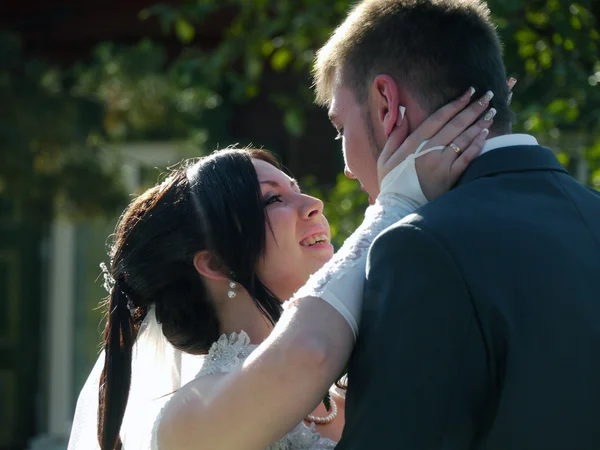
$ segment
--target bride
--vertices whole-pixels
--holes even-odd
[[[79,397],[68,449],[194,449],[194,404],[205,402],[223,377],[241,364],[268,335],[282,312],[282,300],[292,298],[311,276],[334,256],[322,202],[301,192],[296,181],[285,173],[271,155],[263,151],[228,149],[183,165],[160,184],[143,193],[128,206],[117,225],[109,268],[105,268],[105,280],[109,293],[103,351]],[[379,232],[426,202],[421,186],[426,186],[430,197],[441,194],[451,186],[483,146],[491,120],[481,119],[467,129],[462,128],[449,139],[461,143],[462,153],[451,146],[439,145],[445,124],[457,113],[446,110],[432,116],[420,126],[438,130],[429,137],[427,151],[406,140],[401,146],[399,137],[405,126],[402,113],[379,158],[378,168],[381,190],[376,203],[367,210],[365,221],[326,267],[320,283],[334,282],[341,272],[354,270],[358,275],[348,277],[351,295],[361,295],[366,250]],[[319,402],[313,413],[270,448],[277,449],[332,449],[342,433],[344,399],[343,390],[334,386],[329,393],[329,409]],[[476,102],[458,114],[463,123],[471,124],[480,114]],[[269,429],[269,417],[247,417],[242,427]],[[417,178],[414,158],[424,156]],[[227,448],[228,433],[223,433],[220,447]],[[235,409],[235,398],[229,408]],[[236,435],[236,426],[229,434]]]

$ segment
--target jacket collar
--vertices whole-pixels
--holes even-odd
[[[519,145],[507,147],[499,148],[481,155],[472,162],[458,182],[456,187],[479,178],[510,172],[543,171],[555,171],[569,174],[568,172],[560,163],[552,151],[548,148],[537,145]]]

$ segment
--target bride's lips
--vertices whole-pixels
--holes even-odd
[[[333,245],[330,243],[317,243],[310,246],[302,247],[311,250],[320,250],[318,249],[333,251],[334,249]]]
[[[316,250],[323,249],[333,251],[333,246],[330,242],[330,236],[328,231],[323,227],[318,227],[313,229],[303,237],[303,239],[299,242],[300,246],[307,249]],[[323,241],[321,242],[315,242],[313,241]],[[313,242],[311,245],[307,245]]]

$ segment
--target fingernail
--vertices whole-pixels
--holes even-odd
[[[402,120],[404,119],[406,108],[404,106],[400,105],[399,107],[399,111],[401,119]]]
[[[469,87],[469,89],[463,95],[462,99],[465,101],[471,98],[475,92],[475,88],[473,87]]]
[[[509,106],[512,100],[513,93],[511,92],[510,91],[507,99],[507,103]]]
[[[494,93],[490,90],[488,90],[484,96],[479,100],[477,102],[480,106],[484,107],[488,105],[490,101],[494,96]]]
[[[486,137],[489,133],[489,129],[485,128],[481,131],[481,133],[482,137]]]
[[[517,82],[517,79],[513,77],[511,77],[508,82],[508,86],[511,90]]]
[[[496,115],[497,111],[495,108],[491,108],[486,114],[484,117],[484,120],[488,121],[492,119]]]

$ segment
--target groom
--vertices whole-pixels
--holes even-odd
[[[472,163],[456,187],[380,235],[371,246],[367,267],[361,326],[350,364],[345,430],[338,449],[405,449],[568,450],[600,449],[600,195],[571,178],[549,149],[539,146],[533,136],[512,134],[501,48],[486,5],[478,0],[365,0],[357,5],[319,53],[314,74],[318,102],[328,105],[333,124],[343,136],[348,176],[357,178],[373,198],[378,194],[376,158],[402,105],[412,132],[436,109],[474,85],[477,99],[489,89],[496,94],[491,103],[497,112],[484,152]],[[214,392],[211,415],[235,399],[237,408],[230,420],[248,439],[242,448],[263,448],[290,430],[308,414],[344,368],[353,346],[352,331],[340,314],[319,298],[305,298],[283,316],[270,337],[252,354],[245,365]],[[257,431],[243,428],[250,413],[265,418],[265,426]]]
[[[600,195],[571,178],[549,149],[539,146],[532,135],[511,135],[511,118],[500,46],[486,5],[477,0],[373,0],[360,3],[317,56],[316,75],[317,100],[329,107],[335,127],[344,131],[347,168],[371,192],[376,190],[376,180],[364,149],[369,147],[373,153],[382,148],[386,138],[380,119],[403,104],[412,130],[434,111],[472,85],[481,93],[490,88],[495,94],[491,105],[498,111],[487,144],[454,189],[381,234],[370,248],[359,337],[350,363],[345,430],[337,449],[397,448],[414,449],[559,450],[600,449]]]

